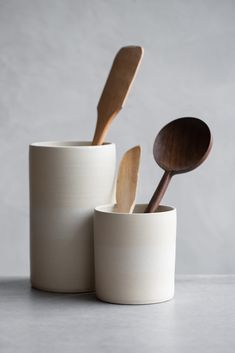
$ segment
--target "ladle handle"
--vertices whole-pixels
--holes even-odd
[[[153,195],[146,209],[145,208],[145,213],[152,213],[156,211],[164,195],[172,176],[172,173],[168,171],[165,171],[156,190]]]

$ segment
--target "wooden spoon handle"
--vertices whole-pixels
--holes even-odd
[[[145,208],[145,213],[152,213],[156,211],[164,195],[172,176],[172,172],[166,171],[165,172],[162,177],[158,186],[146,209]]]

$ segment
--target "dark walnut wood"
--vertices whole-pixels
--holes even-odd
[[[165,170],[164,174],[150,202],[145,211],[147,213],[155,212],[160,204],[162,198],[173,175],[188,172],[196,168],[207,158],[212,146],[212,138],[210,130],[206,123],[197,118],[189,117],[184,117],[172,121],[162,128],[156,138],[154,145],[153,152],[155,160],[160,167]]]

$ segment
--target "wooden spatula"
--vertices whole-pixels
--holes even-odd
[[[116,189],[116,204],[115,211],[121,213],[132,213],[135,205],[136,192],[137,188],[138,177],[140,160],[141,150],[140,146],[136,146],[126,152],[123,157],[120,164],[118,174]]]
[[[100,99],[97,107],[98,113],[96,128],[93,140],[92,145],[101,145],[104,141],[110,125],[112,121],[120,110],[122,109],[124,102],[127,97],[129,91],[142,57],[143,55],[143,48],[136,46],[128,46],[120,49],[115,58],[108,77]]]

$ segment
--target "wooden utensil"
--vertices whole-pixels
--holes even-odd
[[[128,46],[120,49],[115,58],[97,107],[98,113],[96,128],[93,140],[92,145],[101,145],[104,141],[109,128],[112,121],[123,106],[126,99],[132,83],[136,74],[137,70],[143,55],[143,48],[136,46]]]
[[[141,150],[140,146],[136,146],[126,152],[123,157],[120,164],[119,169],[116,188],[116,204],[115,211],[121,213],[132,213],[135,205],[136,192],[137,188],[138,177],[140,160]]]
[[[164,126],[157,136],[154,145],[153,152],[155,160],[160,167],[165,170],[165,172],[156,190],[145,211],[146,213],[150,213],[156,211],[165,192],[172,176],[176,174],[188,172],[196,168],[207,158],[212,146],[212,137],[209,128],[206,123],[199,119],[190,117],[186,117],[177,119]]]

